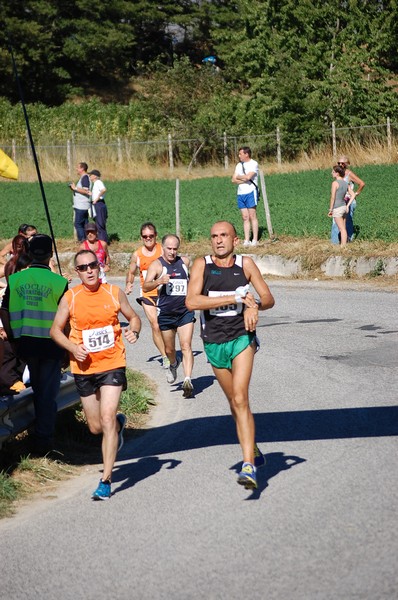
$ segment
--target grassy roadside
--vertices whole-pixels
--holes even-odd
[[[26,501],[35,496],[49,495],[55,490],[58,483],[81,473],[86,465],[95,464],[101,461],[100,452],[101,436],[95,436],[89,432],[80,406],[64,410],[58,415],[56,433],[56,451],[43,458],[31,458],[27,450],[27,432],[23,433],[7,443],[0,452],[0,518],[12,516],[19,501]],[[142,373],[127,368],[128,389],[121,396],[120,410],[125,413],[128,419],[125,431],[125,441],[142,434],[150,406],[155,404],[156,389],[154,384]]]
[[[271,255],[277,255],[287,259],[295,259],[299,257],[307,273],[294,277],[298,279],[307,279],[332,280],[321,269],[321,265],[329,258],[339,256],[346,260],[363,258],[367,259],[375,258],[379,261],[385,259],[398,257],[398,242],[389,243],[384,241],[356,240],[343,248],[331,244],[329,240],[316,237],[301,237],[279,236],[272,241],[268,238],[262,238],[256,248],[250,248],[250,253],[258,256]],[[351,273],[347,278],[361,282],[379,283],[385,286],[389,285],[398,288],[398,275],[386,275],[381,267],[368,275],[361,276]],[[189,241],[182,239],[181,253],[189,256],[192,261],[197,257],[211,252],[210,239],[202,238],[195,241]],[[110,255],[120,253],[131,253],[143,243],[138,240],[130,242],[112,242],[109,247]],[[70,240],[59,240],[58,249],[59,254],[76,251],[76,242]],[[110,276],[126,276],[126,271],[114,259],[111,266]],[[247,249],[238,244],[237,253],[246,253]],[[267,281],[277,276],[266,276]],[[339,277],[335,280],[341,281],[346,278]],[[61,265],[68,272],[66,264]]]

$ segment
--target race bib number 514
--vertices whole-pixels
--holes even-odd
[[[82,334],[83,336],[83,343],[86,348],[91,352],[97,352],[111,348],[114,346],[114,331],[112,326],[108,325],[100,328],[96,328],[87,330],[83,330]]]

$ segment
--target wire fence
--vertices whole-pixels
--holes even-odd
[[[282,165],[285,156],[291,156],[291,148],[289,142],[289,133],[276,128],[274,132],[257,135],[250,134],[230,135],[226,132],[221,136],[182,138],[175,137],[170,132],[165,139],[137,140],[118,138],[109,142],[99,141],[84,143],[75,140],[74,131],[64,143],[37,144],[36,153],[41,163],[61,165],[63,170],[66,168],[70,178],[74,174],[76,162],[83,160],[90,164],[98,164],[147,163],[153,165],[167,165],[171,173],[178,166],[186,166],[189,170],[198,165],[217,164],[228,170],[231,163],[235,164],[239,147],[248,144],[259,161],[267,160]],[[398,123],[392,123],[389,118],[383,124],[340,127],[332,126],[321,133],[316,144],[312,141],[304,152],[311,153],[315,148],[329,152],[336,158],[338,150],[348,144],[355,144],[364,149],[371,147],[377,144],[387,149],[388,153],[392,156],[398,143]],[[2,142],[1,147],[15,162],[32,159],[32,153],[27,135],[26,144],[16,144],[14,140]]]

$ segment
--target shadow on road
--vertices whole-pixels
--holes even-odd
[[[160,459],[156,456],[150,456],[139,459],[136,463],[131,463],[127,465],[122,465],[113,469],[112,478],[113,483],[123,481],[122,485],[114,490],[113,494],[116,494],[124,490],[133,486],[140,481],[158,473],[165,464],[167,469],[175,469],[181,462],[180,460],[170,459]]]
[[[269,444],[273,442],[282,442],[392,436],[398,435],[398,406],[375,407],[262,413],[255,414],[256,426],[256,440],[262,450],[261,444]],[[170,464],[169,468],[174,468],[180,462],[169,458],[162,460],[155,455],[173,455],[173,453],[206,447],[237,444],[235,425],[230,415],[224,415],[190,419],[151,429],[130,448],[126,444],[118,456],[119,461],[140,458],[137,462],[115,468],[115,481],[127,480],[119,490],[158,472],[166,464]],[[259,470],[259,488],[247,499],[256,499],[267,486],[270,479],[280,472],[305,461],[301,457],[285,455],[281,452],[271,452],[266,454],[266,466]],[[239,463],[230,469],[240,469]],[[151,456],[147,456],[149,448]]]
[[[261,413],[255,414],[256,428],[256,442],[265,443],[291,441],[320,440],[393,436],[398,435],[398,406],[387,406],[385,407],[373,407]],[[165,454],[216,445],[232,444],[237,443],[235,426],[231,415],[219,415],[185,420],[149,429],[133,448],[133,456],[138,457],[147,455],[146,449],[151,448],[151,454]],[[119,458],[131,456],[131,448],[123,448]]]
[[[265,461],[265,465],[257,470],[257,482],[258,488],[252,491],[251,495],[245,498],[245,500],[252,500],[259,499],[262,493],[268,486],[269,480],[277,475],[282,471],[287,470],[300,463],[306,462],[306,459],[296,456],[290,455],[286,455],[282,452],[274,452],[270,453],[264,454]],[[235,470],[237,474],[239,473],[242,465],[241,461],[229,469]]]

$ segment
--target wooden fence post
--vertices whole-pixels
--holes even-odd
[[[277,160],[278,166],[281,166],[281,146],[280,129],[278,125],[276,131],[277,150]]]
[[[26,130],[26,139],[27,153],[27,157],[30,161],[33,158],[30,143],[28,130]]]
[[[178,178],[176,179],[175,196],[175,203],[176,223],[176,235],[180,237],[180,182]]]
[[[336,132],[334,120],[332,123],[332,147],[333,157],[335,161],[337,157]]]
[[[14,137],[12,140],[12,159],[15,163],[16,161],[16,143]]]
[[[227,170],[229,169],[228,148],[227,147],[227,134],[228,133],[224,132],[223,137],[223,143],[224,163],[224,169]]]
[[[72,167],[71,148],[71,144],[70,140],[67,140],[67,157],[68,176],[70,180],[72,176]]]
[[[268,232],[270,239],[272,239],[274,235],[271,221],[271,217],[269,207],[264,177],[264,174],[262,170],[259,171],[260,178],[261,188],[263,199],[266,219]]]
[[[122,153],[122,149],[121,140],[119,136],[117,139],[117,157],[118,163],[122,163],[123,159]]]
[[[172,137],[170,133],[168,135],[168,145],[169,161],[169,165],[170,171],[173,171],[174,169],[173,150],[172,143]]]
[[[392,146],[391,127],[391,124],[390,117],[387,117],[387,141],[388,151],[391,156]]]

